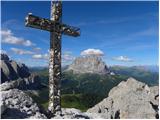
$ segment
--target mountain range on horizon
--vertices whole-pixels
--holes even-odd
[[[105,63],[101,57],[95,57],[96,60],[97,58],[97,62],[100,61],[104,62],[101,64],[104,64],[104,68],[106,65],[106,68],[115,68],[124,69],[128,68],[133,69],[142,70],[152,72],[159,72],[159,65],[137,65],[131,66],[117,65],[118,64],[114,65],[109,65]],[[74,64],[78,61],[83,61],[81,62],[85,61],[84,57],[78,57],[76,58],[75,59],[71,64],[65,65],[62,66],[62,71],[67,70],[65,69],[69,69],[67,68],[74,65],[72,64]],[[47,66],[30,66],[29,69],[30,67],[33,71],[34,69],[37,70],[41,70],[46,69],[49,67]],[[93,58],[94,60],[94,57],[89,57],[92,59]],[[88,57],[90,56],[86,57],[86,58],[90,58]],[[84,60],[81,59],[83,58]]]

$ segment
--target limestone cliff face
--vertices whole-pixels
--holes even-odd
[[[1,89],[5,89],[15,88],[22,89],[36,89],[40,87],[40,81],[38,76],[34,74],[31,74],[28,68],[25,64],[21,63],[17,63],[16,61],[10,60],[8,56],[5,54],[1,54],[0,66],[1,70],[1,84],[5,84],[2,86],[6,86]]]
[[[2,79],[1,83],[6,82],[4,81],[9,81],[14,80],[20,78],[26,78],[30,76],[30,72],[27,66],[25,66],[25,64],[15,62],[17,61],[10,60],[8,56],[5,54],[1,54],[1,64],[0,68],[1,66]]]
[[[75,73],[90,73],[105,74],[109,74],[110,72],[108,68],[105,63],[104,63],[100,57],[94,56],[82,56],[84,57],[79,57],[75,59],[71,65],[69,66],[67,70],[71,70]]]
[[[101,117],[102,118],[129,118],[137,118],[141,119],[148,118],[148,119],[152,118],[152,119],[160,117],[158,111],[160,110],[158,109],[159,103],[159,93],[158,86],[150,87],[149,86],[141,82],[139,82],[133,78],[129,78],[126,82],[122,82],[117,86],[112,89],[109,93],[109,96],[99,103],[92,108],[91,108],[86,112],[93,113],[98,113]]]

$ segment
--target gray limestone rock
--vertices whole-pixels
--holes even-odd
[[[56,114],[53,118],[54,119],[99,119],[104,118],[103,115],[102,115],[98,113],[93,113],[85,112],[81,112],[80,110],[73,108],[62,108],[62,112],[60,116],[60,114]]]
[[[40,85],[40,80],[38,76],[34,74],[31,74],[28,68],[25,64],[18,63],[15,61],[9,59],[9,57],[5,54],[1,54],[1,58],[0,62],[1,62],[0,66],[1,70],[1,83],[6,83],[4,84],[2,89],[11,89],[16,88],[24,90],[25,89],[38,89],[42,87],[41,83]]]
[[[32,75],[27,78],[22,78],[24,79],[20,78],[19,79],[12,81],[7,81],[1,84],[0,85],[2,91],[3,89],[3,91],[16,88],[22,90],[34,90],[39,89],[43,87],[44,87],[39,81],[39,80],[38,76],[37,76],[33,74],[30,74]]]
[[[41,112],[41,111],[37,104],[33,101],[31,97],[30,97],[22,91],[17,89],[11,89],[7,91],[1,91],[1,107],[2,109],[4,105],[5,106],[5,110],[4,108],[2,112],[1,110],[1,114],[2,116],[0,117],[7,119],[15,119],[32,118],[48,118],[42,113]]]
[[[110,72],[108,68],[105,63],[104,63],[100,57],[94,56],[82,56],[84,57],[79,57],[75,59],[71,65],[70,64],[67,70],[67,71],[71,70],[75,73],[90,73],[105,74],[109,74]]]
[[[88,115],[84,113],[83,114],[80,110],[73,108],[62,108],[62,113],[61,114],[57,114],[52,118],[55,119],[89,119]]]
[[[147,87],[149,86],[141,82],[139,82],[133,78],[129,78],[126,82],[122,81],[124,82],[119,83],[119,85],[115,87],[109,92],[109,96],[99,103],[92,108],[88,109],[88,111],[86,112],[93,113],[97,113],[103,117],[104,118],[128,118],[126,119],[133,118],[137,118],[141,119],[144,118],[148,119],[153,118],[151,119],[157,118],[159,117],[158,110],[158,104],[159,106],[158,98],[159,100],[158,86],[152,87]]]
[[[1,67],[2,79],[1,83],[2,83],[6,81],[10,81],[15,80],[19,78],[26,78],[30,76],[30,72],[28,68],[23,64],[19,64],[16,62],[11,60],[9,61],[4,60],[0,60],[1,64],[0,69]]]
[[[1,72],[2,76],[0,77],[2,78],[1,83],[5,82],[6,81],[10,81],[15,80],[19,78],[26,78],[30,76],[30,72],[28,68],[28,67],[25,66],[25,64],[17,63],[16,61],[10,60],[8,56],[5,54],[1,54],[1,61],[0,59],[1,65],[0,63]]]

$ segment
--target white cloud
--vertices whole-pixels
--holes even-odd
[[[37,59],[42,59],[42,55],[40,54],[36,54],[32,56],[32,58]]]
[[[83,56],[90,55],[103,56],[104,55],[103,51],[102,51],[98,49],[88,49],[81,52],[82,57]]]
[[[32,49],[35,51],[40,51],[42,49],[40,47],[36,47]]]
[[[67,65],[71,63],[75,58],[75,55],[74,57],[71,51],[65,51],[62,55],[62,65]]]
[[[71,52],[66,52],[62,55],[62,59],[64,62],[68,62],[74,60],[75,58],[72,54]]]
[[[32,58],[37,59],[44,59],[48,60],[49,59],[49,55],[47,54],[34,54],[32,57]]]
[[[14,34],[10,31],[12,30],[1,30],[2,42],[1,40],[2,43],[11,44],[19,45],[28,46],[33,46],[36,45],[29,40],[26,40],[22,38],[14,36]]]
[[[119,57],[114,57],[113,60],[125,62],[130,62],[134,61],[126,56],[117,56]]]
[[[47,54],[45,54],[43,55],[44,59],[49,59],[49,55]]]
[[[28,54],[34,54],[34,52],[26,50],[15,48],[11,48],[11,52],[12,51],[17,54],[21,55]]]
[[[62,63],[69,63],[74,60],[75,57],[73,56],[71,52],[64,52],[64,54],[62,54]],[[49,60],[49,53],[45,53],[47,54],[36,54],[32,55],[32,58],[35,59],[45,60]]]

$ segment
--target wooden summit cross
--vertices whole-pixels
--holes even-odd
[[[60,1],[51,1],[51,15],[50,20],[48,19],[42,18],[35,16],[30,13],[28,15],[25,20],[25,25],[28,27],[30,27],[48,31],[50,32],[50,51],[49,70],[49,102],[48,109],[51,114],[59,113],[60,112],[61,114],[61,95],[60,91],[61,81],[61,35],[63,34],[76,37],[80,35],[80,29],[62,23],[62,2]]]

